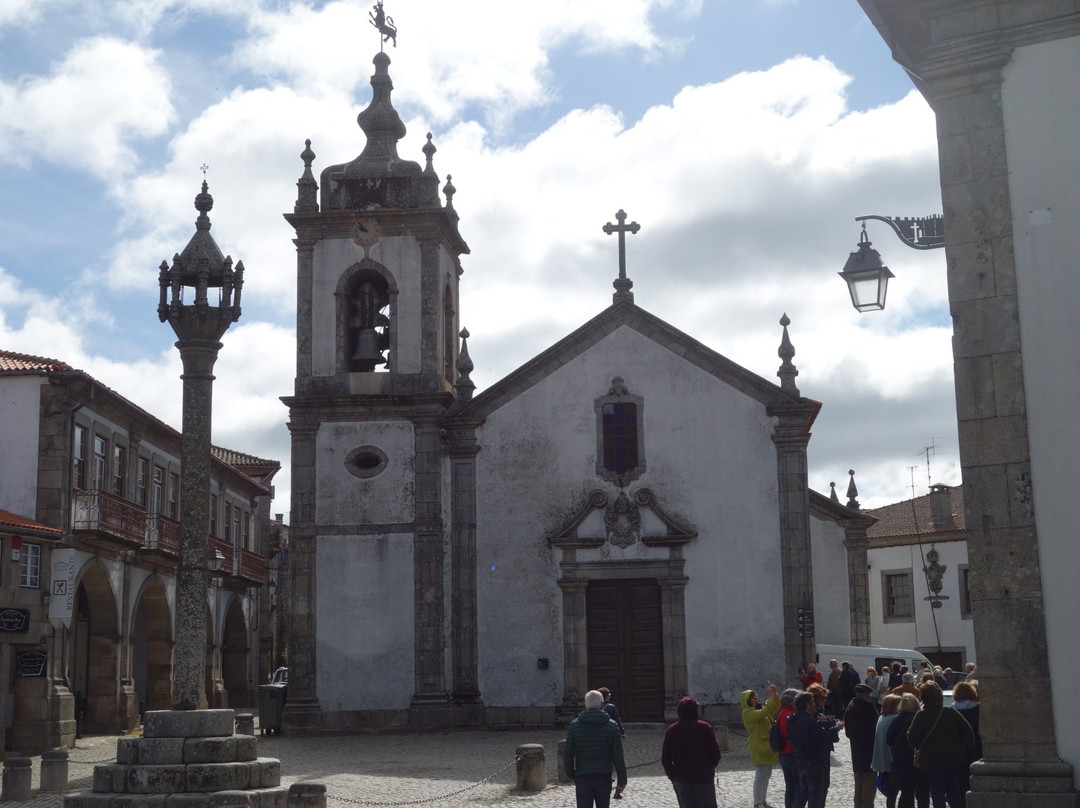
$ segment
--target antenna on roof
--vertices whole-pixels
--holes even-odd
[[[926,467],[927,471],[928,490],[933,484],[931,472],[931,457],[936,456],[936,438],[930,437],[931,444],[923,447],[917,454],[921,454],[925,456]],[[913,489],[913,498],[914,496],[914,487]]]
[[[911,481],[910,486],[912,493],[911,499],[914,500],[916,497],[915,484],[915,471],[919,466],[909,466],[908,468]]]

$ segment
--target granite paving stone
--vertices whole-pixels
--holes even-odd
[[[557,782],[556,746],[565,736],[565,730],[538,730],[468,731],[429,733],[400,733],[305,737],[258,736],[258,757],[280,759],[280,791],[296,781],[313,781],[326,784],[329,808],[347,808],[354,805],[430,805],[438,808],[506,805],[533,808],[566,808],[574,805],[573,784]],[[612,802],[613,808],[659,808],[677,805],[673,791],[659,763],[663,729],[660,725],[629,726],[625,754],[629,770],[629,785],[622,800]],[[752,808],[753,773],[742,727],[730,728],[731,751],[725,752],[717,774],[718,803],[721,808]],[[79,739],[69,758],[69,786],[71,790],[91,787],[94,763],[110,761],[116,754],[116,737],[96,736]],[[532,743],[544,745],[548,786],[539,793],[516,792],[514,754],[519,745]],[[833,756],[832,782],[826,808],[848,808],[853,802],[853,785],[847,741],[842,737]],[[62,795],[39,793],[40,757],[33,758],[33,793],[26,808],[62,808]],[[783,806],[783,773],[775,766],[767,799],[772,806]],[[883,808],[886,802],[880,793],[875,804]],[[490,782],[476,784],[498,773]]]

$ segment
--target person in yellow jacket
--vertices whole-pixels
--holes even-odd
[[[742,708],[742,721],[748,733],[748,745],[755,772],[753,792],[755,808],[773,808],[766,801],[767,790],[773,767],[779,762],[778,753],[772,750],[769,743],[769,731],[780,708],[780,701],[776,685],[770,684],[767,689],[768,700],[761,704],[755,690],[744,690],[739,697]]]

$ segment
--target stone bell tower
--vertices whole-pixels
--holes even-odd
[[[287,730],[304,731],[350,720],[380,702],[402,711],[446,702],[443,601],[444,479],[439,417],[457,399],[460,255],[469,251],[458,230],[450,176],[440,190],[432,159],[436,150],[429,133],[422,149],[425,165],[398,157],[398,145],[407,131],[391,102],[390,58],[382,51],[375,56],[371,103],[356,118],[367,140],[362,153],[353,161],[324,168],[317,184],[311,167],[316,157],[307,141],[294,212],[285,216],[297,234],[297,365],[294,396],[287,398],[292,436],[292,570],[294,578],[294,617],[289,649],[290,693],[284,721]],[[331,672],[351,669],[358,647],[402,669],[399,692],[371,693]],[[370,630],[358,612],[384,586],[386,619],[395,621],[391,632]]]

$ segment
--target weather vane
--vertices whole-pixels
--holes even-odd
[[[200,169],[202,172],[204,176],[204,180],[205,180],[207,171],[208,171],[209,167],[209,165],[204,162],[200,167]]]
[[[378,0],[372,12],[369,12],[369,21],[382,35],[380,47],[382,51],[382,44],[389,40],[393,42],[394,47],[396,48],[396,38],[397,30],[392,17],[386,15],[383,8],[383,4],[382,0]]]

